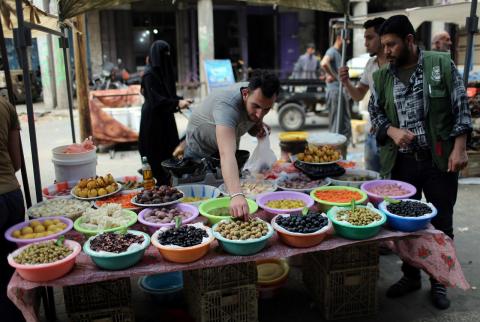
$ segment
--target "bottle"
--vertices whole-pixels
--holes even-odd
[[[142,165],[143,183],[144,189],[148,190],[153,189],[155,185],[153,177],[153,173],[149,164],[147,160],[147,157],[143,156],[145,157],[142,157]]]

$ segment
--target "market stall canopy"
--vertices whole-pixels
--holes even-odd
[[[97,10],[111,8],[119,5],[131,3],[140,0],[58,0],[59,17],[61,21],[68,19],[87,12],[93,10]]]
[[[466,17],[469,16],[471,1],[466,2],[456,3],[449,4],[419,7],[375,13],[367,15],[351,17],[351,20],[355,23],[361,24],[367,20],[378,17],[382,17],[386,19],[394,15],[402,14],[407,16],[416,30],[424,21],[436,21],[450,23],[454,23],[464,27],[466,21]],[[480,12],[478,8],[477,11],[478,16]]]
[[[344,12],[342,8],[343,4],[349,1],[341,0],[236,0],[241,2],[269,5],[275,5],[285,7],[322,11],[340,13]]]
[[[58,17],[47,13],[34,6],[31,2],[24,0],[23,3],[23,13],[25,21],[30,23],[39,25],[60,32]],[[5,38],[13,38],[13,30],[18,26],[15,8],[15,0],[0,0],[0,8],[2,25]],[[46,35],[38,30],[32,30],[32,37],[36,37],[40,35]]]

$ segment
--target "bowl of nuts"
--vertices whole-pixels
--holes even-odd
[[[351,207],[332,207],[327,214],[328,218],[332,221],[336,234],[348,239],[359,240],[370,238],[378,234],[382,226],[386,221],[386,215],[379,210],[375,209],[370,203],[366,206],[355,205]]]
[[[273,235],[274,231],[270,224],[262,220],[256,218],[246,222],[238,220],[223,220],[213,226],[212,229],[214,236],[225,251],[231,254],[243,256],[250,255],[260,252],[266,245],[269,238]]]
[[[188,223],[192,221],[197,217],[199,213],[198,209],[194,206],[180,203],[175,205],[156,208],[147,208],[141,211],[138,216],[138,221],[148,227],[151,234],[157,230],[162,227],[171,227],[175,226],[175,218],[180,217],[183,224]]]
[[[81,244],[71,240],[66,240],[62,242],[52,240],[48,240],[27,245],[19,248],[9,255],[7,259],[10,266],[16,269],[16,270],[23,279],[34,282],[45,282],[57,279],[67,274],[74,266],[76,257],[81,252]]]

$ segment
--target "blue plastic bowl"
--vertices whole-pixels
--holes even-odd
[[[394,229],[405,232],[412,232],[424,229],[430,223],[431,219],[437,215],[437,209],[430,203],[426,203],[418,200],[410,199],[402,199],[402,201],[410,201],[419,202],[429,206],[432,210],[431,214],[426,214],[420,217],[405,217],[393,214],[387,210],[387,206],[390,203],[386,201],[381,202],[378,207],[387,217],[387,221],[390,226]]]
[[[215,231],[215,229],[223,220],[212,227],[212,231],[214,236],[225,251],[231,254],[236,255],[245,256],[254,254],[259,252],[267,245],[268,239],[272,237],[274,231],[270,224],[265,222],[268,227],[268,231],[266,235],[261,237],[257,239],[239,240],[232,240],[224,238],[221,234]]]
[[[180,294],[183,289],[183,276],[182,272],[171,272],[165,273],[141,277],[138,281],[138,285],[140,289],[146,293],[150,294],[156,302],[165,304],[178,302],[180,299]]]
[[[150,238],[148,234],[138,231],[129,230],[128,232],[134,234],[141,235],[145,238],[142,248],[134,251],[128,251],[123,253],[115,254],[104,255],[100,256],[97,252],[91,250],[90,245],[91,240],[97,236],[93,236],[88,239],[83,246],[83,251],[88,255],[89,255],[94,263],[101,268],[108,270],[120,270],[128,268],[134,265],[139,262],[142,258],[146,249],[150,244]]]

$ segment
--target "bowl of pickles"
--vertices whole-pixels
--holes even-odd
[[[180,202],[189,204],[197,207],[203,202],[210,199],[214,199],[219,197],[221,193],[219,189],[213,186],[208,185],[196,184],[192,184],[190,185],[180,185],[175,187],[180,191],[183,192],[184,196],[180,201]]]
[[[230,197],[224,197],[222,198],[218,198],[205,201],[200,204],[199,209],[200,214],[208,219],[209,223],[213,225],[223,220],[227,220],[231,219],[230,212]],[[246,198],[249,209],[249,214],[254,214],[258,209],[258,205],[253,200]]]
[[[281,191],[277,192],[272,192],[263,194],[257,197],[257,202],[260,207],[266,211],[273,214],[282,214],[301,213],[304,208],[309,208],[313,206],[314,202],[312,198],[308,195],[300,192],[288,191]]]

